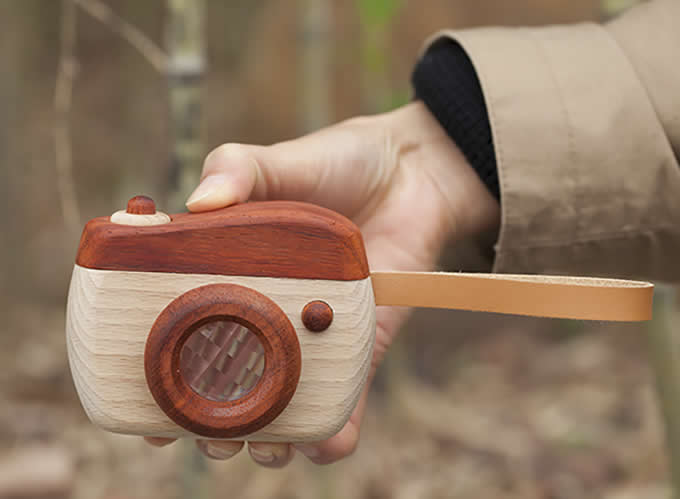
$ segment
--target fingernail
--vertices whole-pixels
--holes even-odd
[[[232,446],[226,448],[217,444],[211,443],[206,443],[204,448],[206,453],[211,457],[215,459],[223,460],[228,459],[234,456],[240,449],[240,447],[236,448]]]
[[[317,458],[320,454],[319,448],[311,445],[297,444],[293,446],[308,458],[312,459]]]
[[[219,190],[223,191],[228,188],[227,180],[224,175],[209,175],[203,179],[203,180],[186,201],[187,206],[194,204],[207,198],[214,194]],[[225,192],[221,192],[221,197],[225,197]]]
[[[276,457],[273,452],[269,451],[265,451],[256,449],[257,448],[250,447],[249,450],[252,457],[257,461],[263,463],[272,463]]]
[[[155,437],[144,437],[145,441],[150,444],[157,447],[163,447],[172,443],[176,440],[171,438]]]

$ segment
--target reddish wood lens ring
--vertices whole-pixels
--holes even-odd
[[[259,430],[275,419],[289,403],[297,387],[301,368],[301,352],[295,329],[283,311],[270,299],[255,290],[234,284],[213,284],[192,289],[172,301],[158,316],[147,339],[144,358],[146,380],[155,401],[170,419],[190,432],[209,438],[231,438],[243,436]],[[265,367],[262,375],[256,386],[247,394],[236,400],[221,402],[212,401],[197,394],[186,382],[180,371],[180,353],[184,344],[194,331],[212,320],[230,320],[247,327],[258,337],[264,349]]]

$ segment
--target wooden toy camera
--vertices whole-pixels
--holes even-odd
[[[95,424],[112,432],[152,436],[245,439],[252,441],[311,441],[327,438],[341,429],[355,406],[369,369],[375,330],[375,304],[360,230],[349,220],[329,210],[304,203],[284,202],[248,203],[206,213],[168,216],[156,211],[151,199],[139,196],[129,201],[127,211],[91,220],[83,231],[69,292],[67,319],[67,342],[72,375],[84,409]]]
[[[258,441],[315,441],[330,437],[344,426],[355,406],[368,374],[374,340],[376,304],[449,308],[576,319],[636,321],[651,318],[653,285],[641,282],[578,277],[448,273],[369,272],[361,235],[354,223],[329,210],[305,203],[287,202],[246,203],[206,213],[167,215],[156,211],[153,200],[139,195],[129,201],[127,210],[91,220],[83,231],[69,292],[66,332],[71,370],[80,399],[92,422],[112,432],[162,437],[198,437]]]

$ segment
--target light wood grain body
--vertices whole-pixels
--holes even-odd
[[[92,421],[108,431],[130,434],[171,437],[198,437],[172,422],[156,404],[147,386],[144,371],[144,351],[147,336],[158,314],[177,296],[197,286],[216,283],[232,283],[249,287],[266,295],[281,307],[297,330],[302,354],[302,371],[297,389],[289,405],[274,421],[264,428],[240,439],[252,441],[313,441],[327,438],[341,429],[355,406],[369,369],[375,331],[375,306],[370,278],[354,281],[339,281],[281,278],[115,271],[90,269],[75,265],[69,295],[66,332],[70,364],[75,384],[85,410]],[[325,331],[315,334],[305,329],[300,318],[304,305],[315,299],[324,300],[333,308],[333,324]]]

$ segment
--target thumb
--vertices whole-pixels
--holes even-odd
[[[189,210],[195,212],[215,209],[245,201],[249,198],[256,184],[260,169],[256,156],[258,146],[251,146],[239,144],[225,144],[212,151],[205,159],[199,186],[193,192],[186,201],[186,205]]]
[[[355,216],[373,198],[378,199],[388,185],[397,163],[398,149],[381,115],[374,117],[353,119],[328,127],[302,137],[268,146],[229,143],[218,147],[206,157],[200,184],[186,202],[189,211],[202,211],[215,209],[248,200],[290,200],[311,202],[331,209],[350,217]]]
[[[186,203],[188,209],[193,212],[211,210],[254,199],[258,200],[271,199],[285,199],[305,201],[318,183],[321,163],[311,158],[305,158],[310,152],[297,140],[270,146],[261,146],[231,143],[222,145],[213,150],[205,159],[200,184],[190,196]]]

